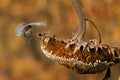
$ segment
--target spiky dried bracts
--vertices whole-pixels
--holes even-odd
[[[49,36],[47,35],[43,35],[39,34],[39,38],[42,39],[41,48],[44,54],[50,59],[60,64],[64,65],[69,68],[73,70],[74,70],[79,73],[86,74],[98,73],[103,71],[108,68],[112,65],[120,62],[120,50],[116,47],[112,47],[108,45],[102,44],[96,45],[96,40],[91,40],[87,42],[81,42],[81,44],[78,48],[78,44],[73,41],[73,44],[70,44],[67,48],[66,45],[70,42],[69,40],[65,41],[67,40],[58,39],[58,38],[54,36],[50,37],[50,34]]]

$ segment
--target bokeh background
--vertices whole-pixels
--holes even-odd
[[[79,25],[78,19],[73,6],[70,0],[0,0],[0,80],[102,80],[103,76],[104,76],[105,72],[103,74],[87,75],[83,75],[77,74],[69,70],[63,66],[62,66],[51,61],[44,56],[40,48],[39,42],[36,38],[32,41],[30,45],[27,44],[27,40],[21,37],[16,37],[15,34],[15,29],[17,25],[23,22],[29,23],[32,22],[36,22],[47,21],[47,25],[46,27],[42,27],[35,29],[33,29],[33,33],[40,32],[47,32],[51,30],[51,33],[56,34],[58,37],[66,39],[71,38],[73,33],[78,29]],[[115,45],[120,47],[120,0],[78,0],[78,2],[81,6],[85,16],[90,19],[93,20],[98,27],[101,33],[102,37],[102,42],[106,44],[109,44],[113,46]],[[98,36],[96,30],[89,24],[87,24],[87,29],[85,37],[84,41],[85,40],[96,38],[97,40]],[[112,76],[111,80],[120,80],[120,65],[116,65],[112,67]]]

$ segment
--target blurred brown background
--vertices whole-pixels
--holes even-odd
[[[17,25],[23,22],[27,22],[28,23],[30,22],[47,21],[47,27],[44,28],[34,29],[33,32],[46,32],[50,29],[52,28],[51,32],[62,38],[71,38],[73,33],[77,30],[79,25],[78,21],[73,5],[72,5],[70,0],[0,0],[0,80],[102,80],[103,76],[105,72],[103,74],[87,75],[81,75],[74,73],[70,71],[66,68],[47,59],[42,53],[40,49],[39,42],[38,40],[35,40],[29,45],[28,46],[26,40],[21,37],[16,37],[15,34],[15,29]],[[120,46],[120,0],[78,0],[78,1],[81,6],[85,16],[88,18],[93,20],[96,24],[101,32],[102,36],[103,43],[112,44],[110,45]],[[85,40],[86,40],[94,38],[98,38],[97,32],[88,24]],[[114,65],[112,69],[112,76],[111,80],[120,80],[120,65]]]

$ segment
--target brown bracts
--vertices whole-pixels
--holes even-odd
[[[73,44],[70,44],[69,47],[66,48],[66,45],[70,42],[72,41],[68,40],[62,40],[56,37],[57,36],[52,36],[49,34],[45,33],[41,33],[39,34],[38,35],[38,36],[40,40],[41,48],[44,54],[50,59],[54,61],[59,63],[60,64],[64,65],[69,68],[76,71],[77,72],[83,74],[89,74],[98,73],[104,71],[106,69],[110,68],[111,65],[112,67],[112,65],[120,62],[120,50],[116,47],[112,47],[108,45],[102,44],[96,45],[96,41],[94,40],[93,40],[86,42],[81,42],[81,43],[78,49],[76,51],[75,49],[77,46],[79,44],[73,41]]]

